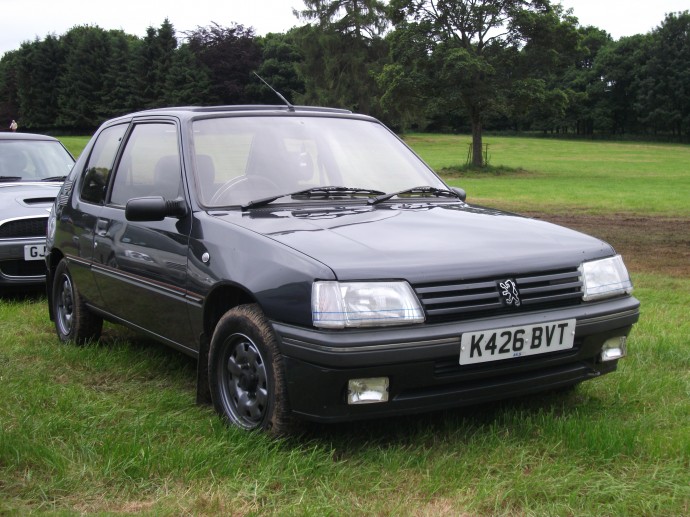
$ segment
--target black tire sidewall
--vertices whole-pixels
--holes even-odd
[[[61,341],[66,342],[74,342],[75,338],[75,325],[73,321],[69,333],[65,334],[61,327],[61,312],[59,309],[59,302],[61,298],[60,293],[63,289],[64,277],[68,278],[72,287],[73,304],[76,304],[75,295],[75,289],[73,280],[64,259],[58,263],[53,277],[52,296],[53,310],[55,317],[55,324],[56,332]]]
[[[71,274],[66,260],[62,259],[58,264],[53,276],[52,297],[54,320],[56,332],[60,340],[66,343],[69,342],[82,345],[92,340],[97,340],[100,335],[103,321],[101,317],[91,313],[82,299],[78,289]],[[70,331],[65,335],[61,327],[59,305],[60,298],[59,294],[63,286],[65,277],[69,280],[71,286],[72,306],[72,319]]]
[[[215,410],[220,414],[231,424],[246,430],[263,430],[270,431],[276,427],[277,394],[282,388],[281,384],[282,380],[276,375],[276,367],[279,357],[274,334],[258,306],[253,304],[239,306],[227,312],[219,321],[216,327],[210,344],[208,370],[211,395]],[[238,334],[242,334],[251,340],[260,353],[266,373],[268,397],[267,404],[260,422],[253,426],[248,426],[246,422],[239,419],[226,407],[224,401],[226,397],[220,390],[227,390],[223,384],[219,361],[223,360],[229,352],[229,341],[232,336]]]

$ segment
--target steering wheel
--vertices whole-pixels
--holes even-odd
[[[250,194],[255,190],[266,190],[269,192],[278,190],[278,186],[271,180],[263,176],[253,175],[252,176],[242,175],[234,178],[223,184],[215,193],[209,201],[209,205],[224,204],[220,201],[229,193],[235,190],[242,191],[245,195]],[[248,197],[260,197],[260,193],[255,196]]]

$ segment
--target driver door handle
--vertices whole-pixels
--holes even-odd
[[[109,220],[107,219],[103,219],[99,218],[96,223],[96,234],[100,236],[106,236],[109,224]]]

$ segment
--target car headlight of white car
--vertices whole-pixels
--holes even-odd
[[[580,270],[584,285],[583,301],[592,301],[632,293],[633,287],[629,274],[620,255],[604,259],[581,263]]]
[[[312,293],[312,314],[313,324],[317,327],[335,329],[351,327],[371,327],[424,323],[424,313],[416,296],[409,284],[403,281],[371,282],[352,282],[318,281],[313,284]]]

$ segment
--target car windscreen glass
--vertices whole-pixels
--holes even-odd
[[[48,178],[66,176],[70,171],[74,163],[74,159],[60,143],[55,141],[31,140],[13,140],[11,141],[0,141],[0,176],[13,176],[18,177],[20,181],[38,181]]]
[[[392,192],[422,185],[446,188],[440,179],[402,143],[383,126],[375,122],[334,117],[271,117],[255,116],[202,119],[194,122],[195,178],[202,204],[211,207],[243,205],[255,200],[320,187],[345,187],[349,189],[368,189],[383,192]]]

